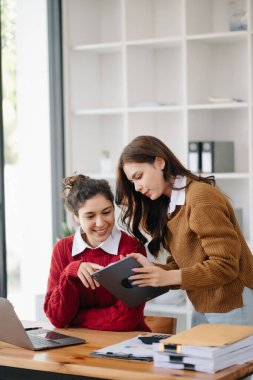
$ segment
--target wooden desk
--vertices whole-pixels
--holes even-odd
[[[79,345],[41,351],[32,351],[24,349],[0,341],[0,379],[17,380],[66,380],[101,379],[130,380],[177,380],[180,378],[187,380],[233,380],[242,378],[247,375],[253,373],[253,362],[238,366],[234,366],[214,374],[209,374],[200,372],[155,368],[152,363],[133,361],[118,359],[93,358],[88,356],[90,352],[95,350],[136,336],[137,332],[125,333],[119,333],[105,332],[83,329],[57,329],[57,331],[70,335],[83,337],[88,343]]]

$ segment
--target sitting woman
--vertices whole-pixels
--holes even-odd
[[[64,190],[65,208],[73,214],[80,227],[74,235],[60,239],[55,245],[53,251],[47,291],[44,306],[44,310],[51,323],[57,327],[75,326],[99,330],[126,331],[136,330],[149,331],[148,327],[145,325],[143,313],[144,305],[134,308],[129,308],[96,282],[91,276],[95,271],[115,262],[132,252],[140,252],[146,257],[145,248],[134,238],[115,227],[114,197],[107,180],[89,178],[83,175],[75,175],[64,179]]]

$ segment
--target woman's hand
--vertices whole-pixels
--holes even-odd
[[[87,288],[91,287],[94,291],[95,288],[100,286],[100,284],[91,277],[92,274],[98,270],[103,268],[103,266],[94,263],[86,262],[82,262],[79,267],[77,275],[84,285]]]
[[[150,286],[157,287],[162,286],[181,285],[181,270],[173,270],[167,271],[157,266],[151,264],[146,266],[142,268],[135,268],[131,270],[138,273],[129,277],[133,285],[137,285],[141,287]]]
[[[139,253],[130,253],[132,254],[128,254],[127,257],[132,257],[144,267],[150,266],[154,266],[154,264],[148,260],[145,256]]]

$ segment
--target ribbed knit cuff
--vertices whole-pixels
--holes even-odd
[[[66,275],[69,276],[73,277],[77,277],[77,273],[80,265],[82,262],[81,260],[77,260],[79,261],[75,261],[69,264],[66,268]]]
[[[181,268],[181,289],[186,290],[188,290],[196,288],[196,285],[193,285],[197,282],[196,281],[195,271],[191,269],[193,268]]]

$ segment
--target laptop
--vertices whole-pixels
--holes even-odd
[[[143,266],[139,263],[132,257],[128,257],[109,265],[106,267],[93,273],[92,276],[93,278],[117,298],[121,300],[129,307],[136,307],[140,305],[169,291],[169,286],[157,287],[145,286],[147,287],[138,287],[138,285],[133,285],[129,277],[135,273],[131,270],[134,268],[141,267]]]
[[[17,315],[12,305],[9,300],[0,297],[0,340],[9,343],[28,349],[37,351],[51,348],[55,348],[77,344],[86,343],[85,339],[82,339],[62,334],[54,331],[41,328],[29,328],[25,329],[22,324]]]

